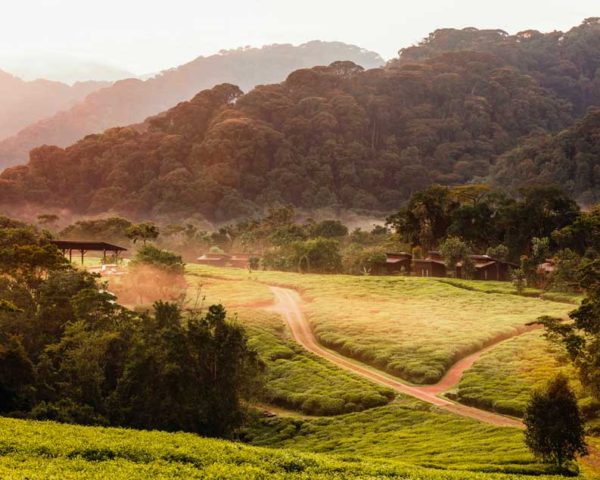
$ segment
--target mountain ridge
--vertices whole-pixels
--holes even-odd
[[[64,147],[89,134],[101,132],[108,128],[138,123],[173,106],[182,101],[188,100],[199,91],[221,83],[236,83],[245,91],[257,85],[281,81],[292,71],[300,68],[330,63],[341,58],[363,63],[366,68],[383,65],[384,61],[379,55],[361,48],[339,42],[312,41],[298,46],[287,44],[270,45],[260,48],[243,48],[225,51],[209,56],[201,56],[181,66],[166,70],[146,80],[133,78],[121,80],[107,87],[94,92],[70,109],[27,126],[15,135],[0,142],[0,167],[7,167],[26,161],[30,149],[45,144],[50,144]]]

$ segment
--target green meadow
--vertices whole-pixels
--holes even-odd
[[[298,290],[306,301],[303,308],[320,342],[331,349],[414,383],[433,383],[440,379],[449,367],[462,357],[502,338],[510,337],[541,315],[565,316],[574,306],[563,303],[503,293],[485,293],[452,285],[443,280],[408,277],[362,277],[338,275],[330,276],[258,271],[250,273],[240,269],[222,269],[195,265],[187,267],[191,273],[201,275],[206,281],[217,280],[223,284],[222,288],[235,291],[237,283],[254,302],[263,299],[264,285],[270,284],[290,287]]]
[[[480,358],[462,377],[456,393],[459,401],[482,408],[516,416],[522,416],[532,390],[543,386],[549,378],[561,372],[571,379],[571,385],[577,394],[582,411],[589,417],[595,417],[600,407],[592,401],[579,382],[575,371],[566,358],[565,353],[546,339],[541,330],[531,332],[504,342],[484,354]]]
[[[225,303],[227,307],[247,329],[250,344],[258,351],[266,366],[264,400],[271,404],[310,415],[333,415],[358,411],[387,404],[394,396],[394,391],[379,386],[339,369],[327,361],[308,352],[294,342],[289,335],[285,324],[278,313],[270,312],[261,308],[271,303],[273,299],[271,292],[265,285],[245,280],[233,283],[227,280],[188,276],[188,297],[190,303],[200,302],[205,305],[216,303]],[[247,308],[250,304],[258,308]]]
[[[205,439],[192,434],[129,430],[114,428],[90,427],[0,418],[0,477],[4,480],[131,480],[164,479],[251,480],[295,480],[343,480],[393,479],[416,480],[516,480],[533,479],[546,480],[564,478],[550,475],[531,476],[519,474],[514,475],[432,469],[388,460],[360,458],[349,455],[333,456],[282,449],[259,448],[222,440]],[[404,449],[404,445],[395,445],[398,450]]]

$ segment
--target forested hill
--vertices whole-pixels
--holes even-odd
[[[381,66],[384,62],[380,56],[355,46],[342,43],[313,41],[299,46],[286,45],[273,45],[260,48],[244,48],[226,51],[207,57],[200,57],[180,67],[165,71],[147,80],[129,79],[120,81],[89,96],[83,101],[55,115],[27,126],[19,125],[23,129],[15,135],[0,142],[0,168],[26,162],[31,148],[46,144],[66,146],[89,134],[100,133],[108,128],[141,122],[149,116],[157,114],[184,100],[188,100],[201,90],[225,82],[236,84],[245,92],[257,85],[279,82],[285,79],[288,74],[296,69],[318,65],[326,65],[337,60],[349,60],[368,68]],[[32,118],[30,123],[42,117]]]
[[[520,136],[561,129],[571,123],[570,109],[563,101],[539,86],[537,82],[489,54],[458,51],[418,63],[365,71],[351,62],[337,62],[328,67],[297,70],[284,83],[258,87],[244,96],[235,85],[219,85],[146,122],[146,130],[123,128],[88,137],[66,149],[45,146],[32,151],[30,164],[7,170],[0,176],[0,202],[7,204],[41,204],[45,210],[61,206],[80,213],[118,212],[131,217],[167,215],[184,217],[199,212],[210,219],[223,220],[246,215],[263,206],[279,202],[307,208],[334,206],[374,210],[395,208],[414,191],[434,182],[453,185],[487,175],[494,158],[515,146]]]
[[[542,85],[568,101],[573,105],[575,115],[583,115],[589,105],[600,105],[600,18],[590,18],[565,33],[558,31],[544,34],[534,30],[527,30],[512,36],[501,30],[479,30],[474,28],[437,30],[432,33],[418,45],[400,50],[398,59],[391,63],[398,64],[412,63],[436,56],[443,53],[461,51],[478,51],[492,54],[502,62],[532,76]]]
[[[503,187],[514,188],[525,185],[546,184],[556,184],[562,186],[567,192],[578,195],[579,201],[586,206],[600,202],[600,108],[593,108],[586,116],[572,127],[554,135],[541,135],[526,139],[519,147],[501,156],[492,170],[492,178],[495,183]]]

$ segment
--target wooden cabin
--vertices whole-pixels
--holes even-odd
[[[473,279],[479,280],[507,281],[511,280],[511,270],[518,267],[516,264],[496,259],[486,255],[471,255],[470,257],[474,264],[475,270]],[[457,278],[462,278],[462,266],[460,261],[456,268]]]
[[[412,271],[413,275],[421,277],[446,277],[447,273],[446,270],[446,266],[443,260],[439,259],[441,256],[438,258],[434,258],[428,257],[424,259],[412,259]]]
[[[411,268],[412,255],[403,251],[398,253],[386,253],[386,261],[382,268],[386,274],[391,275],[403,273],[410,274]]]

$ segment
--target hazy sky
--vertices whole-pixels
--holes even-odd
[[[154,72],[181,64],[201,55],[211,54],[223,49],[247,45],[258,46],[273,43],[299,43],[314,39],[344,41],[377,51],[387,59],[395,56],[399,48],[415,43],[436,28],[473,26],[483,28],[501,28],[511,33],[528,28],[535,28],[542,31],[563,30],[580,23],[585,17],[600,16],[600,2],[596,0],[422,0],[418,1],[388,0],[210,0],[4,0],[0,17],[0,69],[2,59],[27,56],[70,57],[109,64],[139,74]]]

